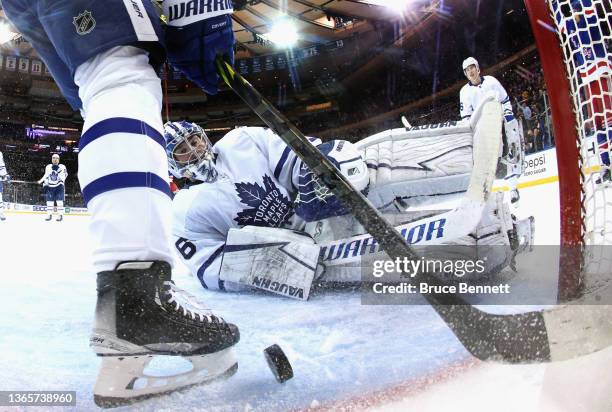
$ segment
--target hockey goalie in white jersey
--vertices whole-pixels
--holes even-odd
[[[174,218],[173,233],[175,246],[185,264],[205,289],[233,291],[261,289],[289,297],[307,300],[313,283],[358,283],[361,279],[362,261],[383,254],[377,244],[277,135],[265,128],[245,127],[232,130],[213,147],[200,126],[186,122],[166,123],[165,132],[170,169],[175,177],[187,177],[193,182],[200,182],[178,192],[173,201]],[[501,109],[497,120],[499,131],[480,138],[478,132],[488,124],[480,125],[481,111],[476,110],[470,121],[433,125],[408,131],[404,128],[385,131],[355,144],[340,140],[323,143],[318,139],[309,138],[340,170],[357,190],[367,193],[369,199],[388,218],[412,245],[469,245],[466,258],[474,258],[473,254],[487,254],[487,273],[492,273],[512,264],[515,255],[530,247],[533,236],[533,218],[517,221],[510,213],[501,194],[491,193],[491,187],[482,187],[478,176],[495,174],[498,149],[501,144]],[[487,152],[480,148],[484,143],[493,148]],[[491,142],[490,135],[497,135],[498,142]]]

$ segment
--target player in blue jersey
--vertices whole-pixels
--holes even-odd
[[[161,115],[162,89],[155,69],[166,59],[208,93],[216,94],[218,81],[213,59],[220,54],[233,63],[232,3],[228,0],[202,1],[166,0],[161,4],[168,23],[164,26],[153,3],[145,0],[3,0],[3,11],[43,59],[70,105],[83,113],[84,124],[79,146],[79,165],[78,176],[85,202],[92,215],[90,231],[94,241],[93,263],[98,275],[98,296],[94,329],[90,342],[95,352],[102,357],[102,366],[94,391],[95,401],[101,405],[113,405],[137,400],[210,380],[235,370],[236,364],[230,349],[239,339],[238,329],[202,307],[198,302],[175,286],[171,280],[172,255],[170,242],[171,204]],[[157,354],[184,356],[194,364],[194,370],[177,378],[160,379],[149,385],[133,385],[134,380],[142,380],[144,367]]]
[[[7,220],[4,213],[3,190],[3,182],[10,181],[10,176],[7,171],[4,160],[2,152],[0,152],[0,221]]]
[[[65,181],[68,175],[65,165],[58,163],[60,162],[60,158],[58,154],[52,154],[52,163],[47,165],[45,169],[45,173],[38,183],[43,185],[45,189],[45,193],[48,217],[47,215],[46,221],[51,221],[52,219],[54,207],[57,206],[57,221],[62,221],[64,212],[65,185]]]

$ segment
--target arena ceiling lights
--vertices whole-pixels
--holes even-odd
[[[409,4],[415,2],[412,0],[360,0],[361,3],[383,6],[388,8],[399,14],[404,14]]]
[[[0,20],[0,44],[3,44],[13,40],[19,36],[19,34],[11,30],[11,26],[7,23],[4,21]]]
[[[298,35],[297,28],[293,20],[286,18],[281,18],[274,23],[268,33],[262,35],[265,39],[274,43],[277,47],[284,48],[289,48],[294,46],[297,42],[299,36]]]

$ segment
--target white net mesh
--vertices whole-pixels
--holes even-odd
[[[610,141],[612,137],[612,2],[608,0],[547,0],[560,42],[569,81],[576,119],[577,143],[580,150],[581,164],[577,165],[581,171],[582,199],[582,235],[585,247],[584,264],[585,273],[610,273],[612,256],[605,252],[608,248],[596,246],[612,245],[612,183],[610,179]],[[594,286],[587,283],[587,288]]]

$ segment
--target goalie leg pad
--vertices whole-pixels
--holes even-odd
[[[286,229],[247,226],[240,229],[230,229],[228,233],[219,275],[220,279],[226,282],[245,285],[300,300],[307,300],[313,280],[317,273],[317,265],[320,247],[314,244],[314,240],[307,234]]]

